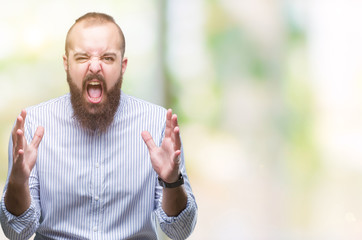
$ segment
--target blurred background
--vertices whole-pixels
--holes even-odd
[[[2,92],[0,107],[0,191],[5,183],[7,172],[7,147],[12,125],[21,109],[69,92],[62,63],[65,35],[75,19],[89,11],[105,12],[113,16],[122,28],[126,38],[126,56],[130,59],[124,79],[123,90],[127,93],[175,110],[179,116],[189,176],[199,207],[198,225],[190,239],[248,239],[252,240],[327,239],[362,239],[362,107],[362,54],[361,1],[343,0],[143,0],[106,1],[86,0],[13,0],[2,4],[0,19],[0,88]]]

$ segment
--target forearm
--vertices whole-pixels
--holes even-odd
[[[187,195],[183,185],[175,188],[163,188],[162,207],[163,211],[169,216],[176,216],[180,214],[186,207],[187,201]]]
[[[25,129],[24,125],[27,111],[23,110],[17,119],[13,129],[9,144],[9,176],[7,184],[5,188],[3,197],[0,203],[0,221],[5,234],[10,239],[29,239],[39,226],[39,220],[41,212],[38,199],[34,201],[33,195],[38,198],[38,186],[35,181],[30,179],[35,179],[34,177],[30,178],[31,172],[32,172],[36,162],[38,148],[44,133],[43,127],[38,127],[35,132],[33,138],[29,144],[28,141],[25,137]],[[28,136],[29,140],[31,137],[29,134]]]
[[[177,240],[186,239],[192,232],[195,226],[197,219],[197,206],[193,194],[187,190],[187,186],[184,185],[182,188],[186,189],[187,195],[187,201],[185,209],[180,212],[177,216],[168,216],[168,213],[165,212],[162,206],[159,206],[156,212],[162,230],[169,238]]]
[[[10,239],[15,239],[24,240],[29,239],[35,232],[39,226],[40,210],[38,203],[35,200],[33,203],[33,197],[31,196],[29,201],[21,198],[20,196],[25,194],[16,191],[14,195],[12,184],[7,184],[4,191],[4,195],[0,203],[0,220],[3,231],[6,237]],[[22,211],[20,206],[15,203],[19,202],[26,211]],[[28,201],[30,203],[29,207],[25,207],[23,204]]]
[[[30,207],[31,201],[29,186],[28,181],[24,183],[21,184],[13,182],[10,177],[9,181],[5,195],[4,200],[6,208],[10,213],[16,216],[20,216],[23,213]]]
[[[19,216],[23,213],[30,207],[31,201],[29,186],[29,180],[30,174],[35,165],[36,161],[38,148],[44,134],[44,128],[39,126],[36,130],[33,138],[29,144],[25,136],[25,119],[27,114],[25,110],[22,110],[20,115],[18,116],[14,127],[12,133],[11,143],[9,147],[12,145],[12,151],[9,150],[9,161],[12,166],[9,178],[7,189],[4,200],[7,211],[16,216]]]

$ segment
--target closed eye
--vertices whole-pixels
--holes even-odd
[[[85,61],[89,59],[85,57],[79,57],[75,59],[77,60],[75,61]]]
[[[89,60],[89,56],[87,54],[81,53],[76,53],[74,56],[74,57],[77,62],[81,62],[81,63],[85,62]]]

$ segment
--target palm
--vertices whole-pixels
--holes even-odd
[[[166,117],[166,125],[165,136],[162,142],[160,147],[157,147],[152,138],[150,134],[146,131],[142,132],[142,136],[149,150],[152,165],[154,169],[161,179],[167,182],[174,182],[178,179],[179,173],[179,157],[181,153],[180,149],[181,145],[179,133],[179,128],[177,122],[177,116],[172,114],[172,110],[168,110]]]
[[[30,173],[34,166],[36,161],[37,155],[37,150],[44,133],[44,129],[42,127],[38,127],[33,138],[32,143],[28,144],[24,136],[24,124],[26,116],[26,112],[22,111],[20,116],[17,119],[16,124],[14,128],[12,133],[13,147],[13,164],[11,177],[12,177],[14,181],[21,183],[26,182],[30,175]]]

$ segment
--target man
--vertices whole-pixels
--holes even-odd
[[[124,56],[125,42],[122,31],[109,15],[98,13],[88,13],[77,20],[67,34],[65,52],[63,60],[71,93],[22,111],[16,121],[9,146],[9,174],[1,203],[0,218],[5,235],[12,239],[27,239],[35,233],[35,239],[157,239],[156,226],[157,219],[162,230],[172,239],[184,239],[190,235],[196,223],[197,206],[186,174],[177,118],[175,114],[160,107],[127,95],[121,91],[122,78],[127,66],[127,60]]]

